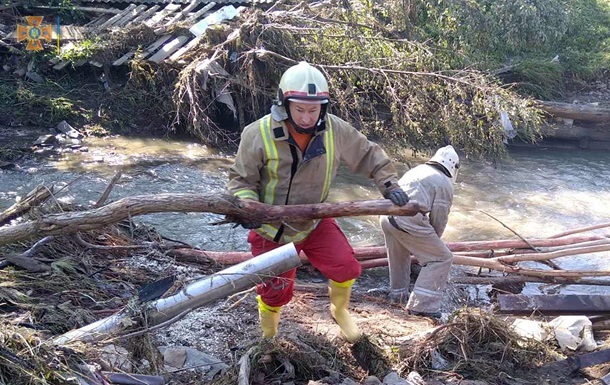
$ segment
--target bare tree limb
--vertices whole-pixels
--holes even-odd
[[[418,202],[410,202],[403,206],[396,206],[389,200],[373,200],[354,202],[301,205],[275,206],[249,200],[243,200],[223,194],[214,197],[195,194],[157,194],[124,198],[104,206],[90,210],[47,215],[39,219],[0,228],[0,246],[30,238],[38,238],[51,235],[65,235],[102,228],[128,218],[139,215],[164,212],[206,212],[226,215],[239,221],[254,221],[264,223],[364,215],[414,215],[420,211]]]

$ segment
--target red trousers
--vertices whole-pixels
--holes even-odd
[[[315,230],[311,232],[305,240],[295,245],[297,252],[303,251],[311,264],[327,278],[337,282],[343,282],[359,277],[361,273],[361,266],[354,256],[354,252],[345,235],[339,227],[335,219],[328,218],[321,220]],[[288,303],[293,297],[294,279],[296,275],[296,269],[291,270],[271,279],[265,283],[257,285],[256,291],[268,306],[282,306]],[[268,240],[251,230],[248,237],[253,256],[258,256],[282,245]]]

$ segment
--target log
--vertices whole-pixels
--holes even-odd
[[[575,124],[569,125],[563,124],[543,125],[541,129],[541,133],[543,137],[565,140],[574,140],[579,141],[583,140],[607,142],[610,141],[610,130],[605,123],[588,126]]]
[[[536,101],[536,107],[537,107],[553,116],[590,122],[610,122],[610,108],[589,105],[544,101]]]
[[[39,238],[51,235],[65,235],[98,229],[138,215],[165,212],[206,212],[225,215],[237,221],[269,223],[279,221],[291,221],[349,216],[372,215],[414,215],[421,211],[417,202],[410,202],[403,206],[397,206],[387,199],[337,203],[326,203],[303,205],[273,206],[250,200],[242,200],[229,195],[205,196],[198,194],[157,194],[128,197],[92,210],[47,215],[41,218],[11,226],[0,227],[0,246],[32,238]]]
[[[513,283],[524,283],[528,282],[535,283],[560,284],[567,284],[605,286],[610,286],[610,280],[587,279],[558,277],[549,277],[543,278],[513,275],[509,276],[476,276],[469,275],[465,276],[455,276],[451,277],[451,283],[463,284],[486,285]]]
[[[23,214],[32,208],[38,206],[51,196],[53,192],[53,186],[49,188],[43,185],[39,185],[33,190],[28,193],[20,202],[16,203],[1,213],[0,214],[0,226],[1,226],[7,223],[11,220]]]

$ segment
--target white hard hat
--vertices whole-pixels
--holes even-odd
[[[448,145],[439,149],[438,149],[434,156],[430,158],[429,162],[437,163],[443,166],[450,174],[454,182],[456,180],[460,166],[459,157],[456,151],[451,145]]]
[[[279,104],[284,106],[287,101],[295,101],[314,104],[325,104],[329,102],[330,95],[327,81],[322,72],[305,61],[302,61],[297,64],[287,69],[282,76],[279,84],[278,95]]]

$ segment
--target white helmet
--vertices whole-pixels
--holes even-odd
[[[330,98],[328,85],[327,81],[322,72],[305,61],[301,61],[296,65],[289,68],[283,74],[279,84],[278,95],[278,99],[279,105],[286,105],[287,101],[293,100],[305,103],[320,104],[327,104]]]
[[[450,144],[437,150],[436,154],[428,161],[442,165],[450,174],[453,181],[455,182],[457,177],[460,165],[459,157],[455,150]]]

